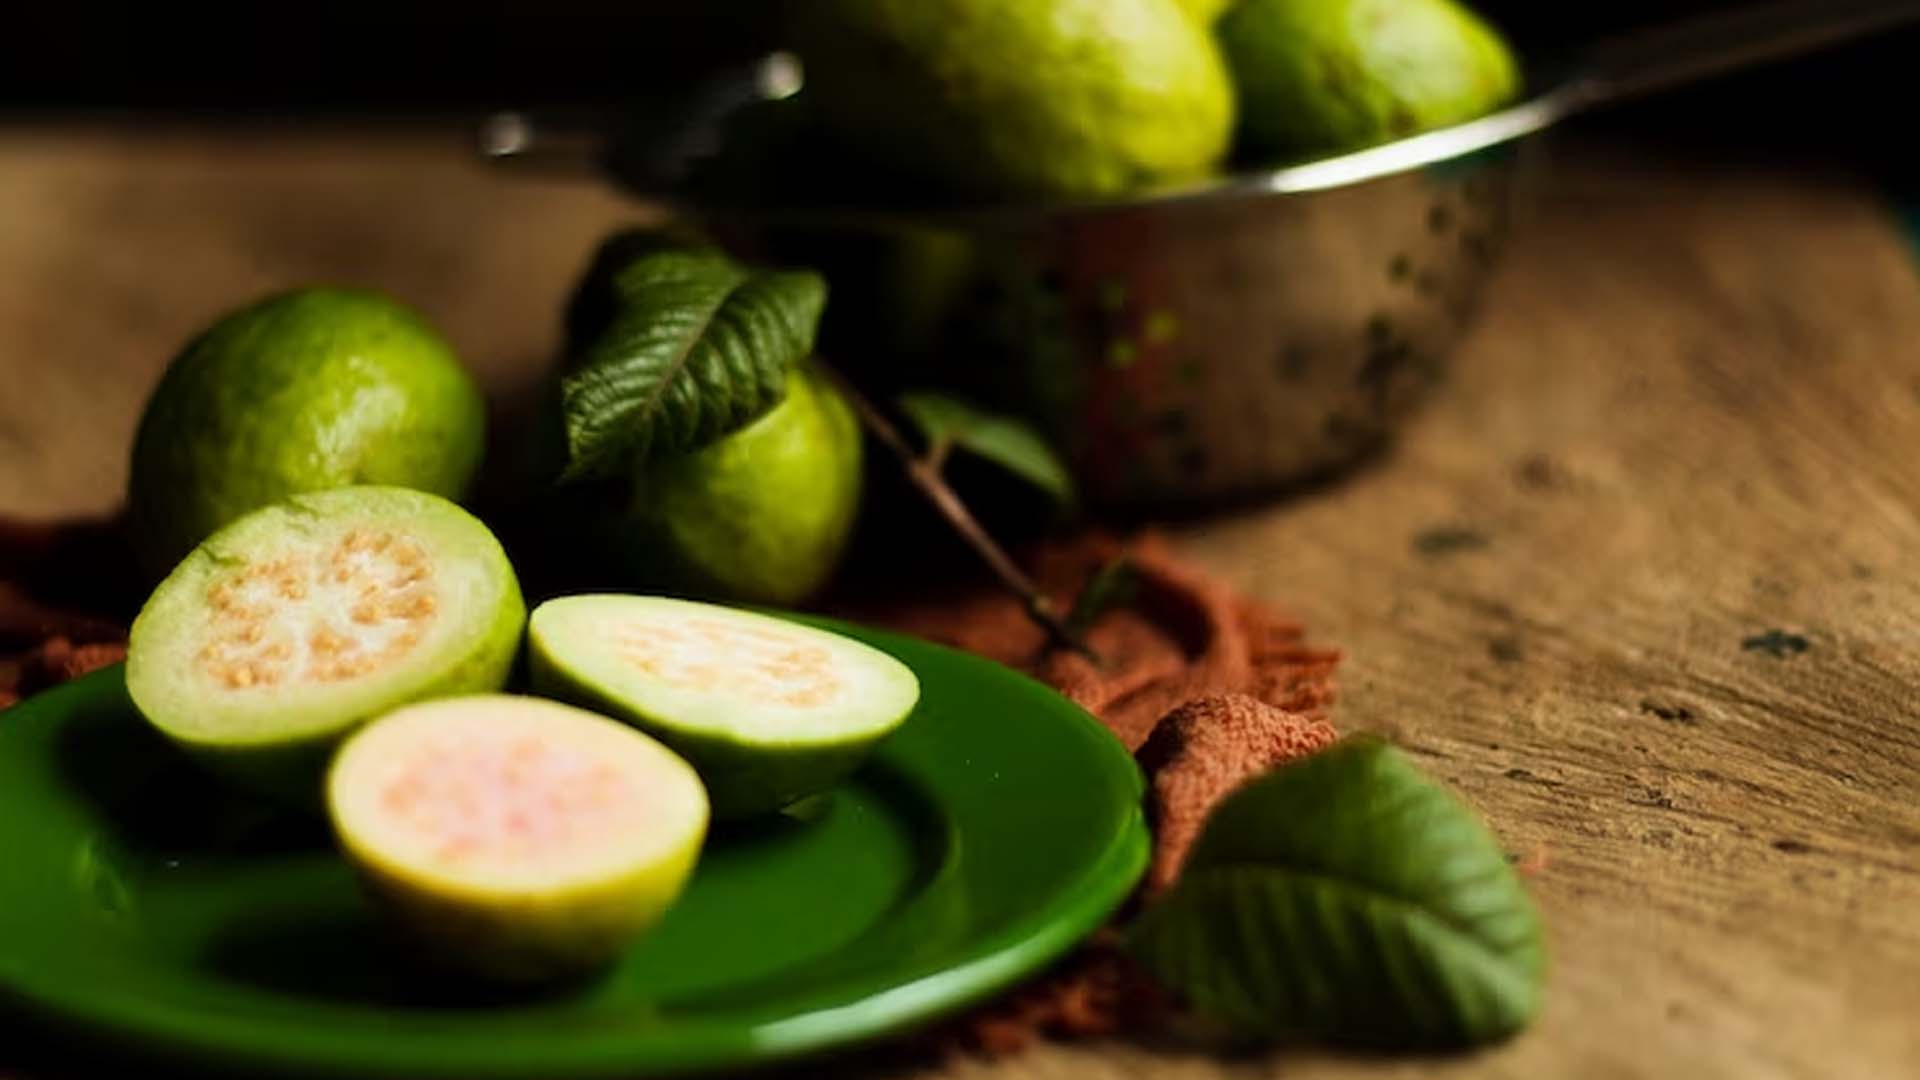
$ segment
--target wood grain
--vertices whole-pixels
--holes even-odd
[[[1356,1059],[1298,1052],[1226,1063],[1199,1053],[1109,1045],[1045,1048],[1016,1058],[904,1069],[872,1062],[836,1072],[980,1080],[1415,1077],[1887,1078],[1920,1075],[1920,390],[1920,281],[1911,252],[1870,188],[1834,178],[1660,163],[1576,147],[1546,183],[1448,387],[1387,459],[1344,483],[1261,510],[1177,527],[1176,541],[1233,582],[1289,606],[1349,653],[1340,724],[1390,732],[1485,811],[1516,854],[1545,859],[1533,881],[1550,926],[1555,967],[1546,1015],[1511,1046],[1457,1059]],[[503,399],[522,391],[553,342],[556,302],[596,236],[631,212],[592,188],[487,175],[466,164],[454,139],[232,141],[44,133],[0,138],[0,436],[0,510],[50,515],[101,510],[115,503],[138,402],[181,336],[222,307],[256,290],[320,277],[392,288],[433,314]]]
[[[1270,511],[1184,530],[1181,540],[1225,577],[1287,602],[1350,652],[1343,724],[1389,731],[1484,809],[1515,851],[1547,856],[1536,885],[1551,931],[1556,971],[1544,1021],[1510,1050],[1459,1067],[1473,1076],[1885,1077],[1920,1074],[1920,609],[1916,517],[1920,510],[1920,288],[1911,253],[1868,191],[1832,183],[1592,162],[1561,170],[1440,405],[1421,419],[1390,464],[1333,491]],[[1440,529],[1478,542],[1435,546]]]

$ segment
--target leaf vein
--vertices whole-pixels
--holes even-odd
[[[1315,881],[1333,886],[1337,890],[1349,890],[1364,897],[1423,918],[1465,940],[1503,963],[1509,959],[1500,943],[1488,940],[1469,927],[1414,899],[1331,873],[1256,862],[1215,862],[1193,870],[1195,876],[1208,876],[1220,872],[1241,871],[1282,876],[1304,881]]]

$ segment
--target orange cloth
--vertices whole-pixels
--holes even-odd
[[[1133,595],[1125,605],[1104,613],[1087,636],[1100,664],[1071,651],[1052,650],[1015,597],[976,582],[886,602],[847,605],[843,613],[981,654],[1026,670],[1086,708],[1138,755],[1151,783],[1148,810],[1156,844],[1144,891],[1147,900],[1171,883],[1207,815],[1218,800],[1255,774],[1322,748],[1336,737],[1324,714],[1334,701],[1338,651],[1306,645],[1304,627],[1239,595],[1187,563],[1153,535],[1125,544],[1103,533],[1090,533],[1042,547],[1026,560],[1039,587],[1064,611],[1097,569],[1124,551],[1135,576]],[[1166,1011],[1167,1002],[1129,965],[1109,932],[1097,936],[1056,971],[961,1020],[935,1039],[992,1053],[1009,1052],[1043,1036],[1086,1036],[1138,1029]]]

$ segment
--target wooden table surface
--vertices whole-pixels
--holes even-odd
[[[1178,527],[1176,541],[1226,578],[1295,610],[1349,652],[1339,724],[1389,732],[1484,810],[1512,849],[1546,858],[1533,882],[1550,930],[1554,967],[1545,1015],[1513,1044],[1472,1057],[1365,1059],[1298,1053],[1227,1063],[1185,1052],[1107,1045],[1049,1048],[1000,1063],[962,1062],[925,1073],[952,1078],[1485,1077],[1895,1078],[1920,1075],[1920,355],[1920,278],[1912,251],[1872,189],[1833,177],[1657,161],[1564,144],[1448,387],[1388,459],[1339,485],[1265,509]],[[0,513],[54,515],[105,511],[119,499],[127,443],[143,396],[177,342],[224,307],[261,290],[318,279],[386,287],[425,308],[502,397],[526,387],[553,346],[558,300],[594,239],[634,212],[590,185],[492,175],[466,162],[458,136],[225,138],[14,131],[0,141]]]

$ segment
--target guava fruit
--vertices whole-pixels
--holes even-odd
[[[457,499],[465,495],[482,456],[486,410],[480,394],[445,340],[416,312],[377,292],[309,287],[267,298],[225,316],[190,342],[172,362],[146,405],[132,452],[129,499],[136,548],[148,572],[158,577],[216,529],[242,514],[296,493],[364,484],[406,486]]]
[[[692,767],[657,742],[613,720],[548,700],[484,693],[410,705],[372,721],[344,742],[327,777],[326,803],[340,846],[388,914],[445,966],[507,982],[536,982],[586,974],[613,961],[633,939],[655,924],[681,892],[696,862],[708,822],[707,797]]]
[[[1351,150],[1475,118],[1502,105],[1518,94],[1522,82],[1516,60],[1496,31],[1454,0],[1239,0],[1215,27],[1240,97],[1238,141],[1241,154],[1258,159],[1282,159]]]
[[[499,544],[485,526],[448,500],[403,488],[352,487],[299,495],[245,515],[201,543],[152,593],[132,626],[126,669],[127,686],[137,708],[161,733],[216,770],[253,789],[297,803],[315,804],[326,757],[340,737],[367,718],[411,701],[501,687],[516,657],[526,612],[515,574]]]
[[[1176,0],[1179,6],[1193,19],[1204,25],[1210,24],[1216,20],[1238,0]]]
[[[642,596],[580,595],[549,600],[536,608],[529,622],[530,671],[535,692],[584,705],[642,728],[687,758],[705,781],[716,818],[739,818],[778,809],[837,784],[906,719],[919,698],[918,679],[897,659],[850,638],[765,615],[682,600]]]
[[[792,36],[805,65],[806,90],[822,124],[837,140],[884,167],[954,193],[980,198],[1097,197],[1206,173],[1226,152],[1233,122],[1233,97],[1222,61],[1207,29],[1171,0],[810,0],[791,6]]]
[[[856,519],[863,485],[863,444],[858,422],[838,390],[809,365],[789,375],[785,400],[750,424],[697,451],[643,461],[623,480],[624,498],[610,502],[594,501],[584,536],[620,586],[674,592],[704,598],[773,605],[795,605],[813,594],[835,570]]]

